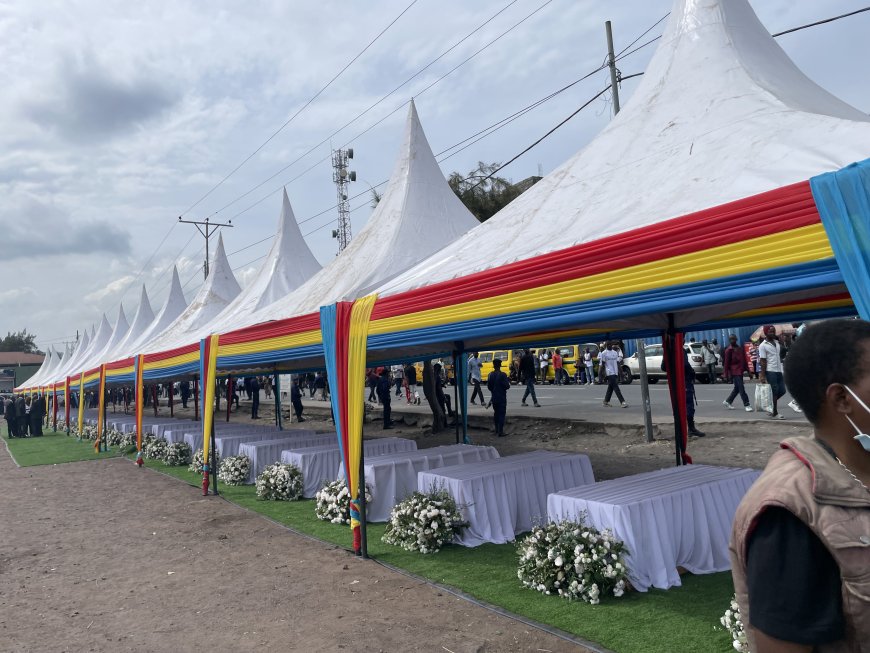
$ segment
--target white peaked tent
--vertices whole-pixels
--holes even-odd
[[[104,363],[111,362],[112,358],[109,357],[112,352],[128,333],[129,329],[129,325],[123,307],[122,303],[115,324],[112,328],[111,336],[101,350],[94,352],[83,366],[83,370],[92,369],[99,366]]]
[[[128,330],[125,336],[110,350],[106,354],[106,361],[110,362],[124,358],[128,345],[136,341],[150,326],[154,322],[155,318],[146,290],[144,283],[141,290],[139,305]]]
[[[305,242],[298,225],[285,189],[283,193],[282,208],[275,237],[271,248],[253,281],[210,323],[199,328],[189,342],[197,340],[210,334],[230,331],[237,327],[240,321],[255,312],[266,307],[290,294],[319,271],[321,267]]]
[[[84,329],[81,337],[78,342],[74,345],[69,355],[65,356],[61,366],[53,374],[55,382],[65,380],[66,376],[70,375],[77,361],[82,359],[85,352],[89,347],[91,338],[87,329]]]
[[[240,293],[241,289],[233,273],[226,256],[222,236],[219,235],[218,244],[212,261],[209,268],[209,275],[197,294],[184,311],[161,333],[143,345],[141,353],[159,352],[190,344],[195,338],[197,328],[211,321],[229,305]]]
[[[417,261],[454,241],[479,223],[464,206],[446,182],[427,140],[412,100],[409,110],[401,149],[389,183],[366,225],[343,252],[294,292],[255,313],[238,327],[319,311],[320,307],[336,301],[361,297],[411,266]]]
[[[109,322],[105,314],[103,314],[100,324],[93,339],[88,349],[72,371],[73,373],[84,372],[93,368],[103,362],[95,359],[102,353],[112,337],[114,329]]]
[[[866,158],[870,152],[870,118],[819,87],[799,70],[762,25],[746,0],[676,0],[660,43],[638,87],[626,106],[592,142],[497,214],[465,236],[378,290],[382,296],[469,274],[659,222],[794,183]],[[486,256],[481,255],[481,244],[486,243]]]
[[[25,383],[28,387],[34,387],[45,383],[45,381],[53,365],[53,348],[49,347],[40,366],[37,370]]]
[[[163,306],[151,323],[137,338],[128,340],[117,357],[118,360],[143,353],[143,348],[154,338],[161,334],[186,310],[187,304],[181,286],[177,268],[174,266],[169,292]]]

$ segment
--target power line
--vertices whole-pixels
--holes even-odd
[[[643,32],[624,48],[616,55],[617,59],[619,57],[628,50],[636,43],[669,16],[671,12],[669,12],[664,15],[652,25]]]
[[[864,12],[870,11],[870,6],[868,6],[857,10],[811,23],[792,28],[770,35],[775,38],[787,34],[799,31],[808,28],[832,22]]]
[[[546,0],[544,3],[473,53],[420,91],[416,93],[414,97],[419,97],[464,65],[497,42],[550,4],[554,0]],[[230,219],[235,219],[254,208],[286,186],[297,180],[321,164],[330,159],[330,155],[327,155],[302,172],[265,195],[246,208],[234,214]],[[309,155],[356,120],[355,117],[345,125],[295,159],[265,181],[267,182],[271,180]],[[411,100],[406,100],[385,115],[344,143],[340,148],[346,147],[385,121],[408,104]],[[226,206],[232,205],[235,200]],[[263,186],[262,182],[258,187]],[[224,209],[220,209],[217,213]]]
[[[240,200],[246,197],[266,184],[326,143],[346,128],[364,116],[391,96],[478,32],[517,2],[519,0],[511,0],[495,13],[428,63],[365,109],[311,148],[258,184],[215,211],[210,215],[216,215],[225,210]],[[330,157],[326,157],[315,165],[319,164]]]
[[[182,217],[188,213],[210,195],[257,154],[323,93],[385,33],[408,11],[419,1],[412,0],[399,15],[395,18],[384,28],[313,96],[289,118],[258,147],[214,186],[182,213]]]

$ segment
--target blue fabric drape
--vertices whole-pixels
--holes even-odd
[[[323,351],[327,376],[326,382],[332,382],[329,394],[330,402],[334,419],[341,459],[345,461],[345,456],[342,431],[341,427],[338,386],[339,382],[336,353],[337,337],[336,329],[337,323],[337,306],[333,304],[320,308],[320,320]]]
[[[865,320],[870,319],[870,158],[860,162],[854,163],[838,171],[817,176],[810,180],[812,193],[843,278],[861,318]]]

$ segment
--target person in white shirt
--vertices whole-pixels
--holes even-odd
[[[584,357],[584,362],[586,373],[586,385],[593,385],[594,381],[594,372],[593,374],[594,363],[593,356],[588,347],[586,347],[583,357]]]
[[[471,404],[476,404],[476,398],[479,394],[481,406],[485,405],[484,396],[481,389],[481,363],[478,352],[474,352],[468,360],[468,375],[474,389],[470,401]]]
[[[778,400],[783,397],[786,391],[783,374],[783,366],[781,356],[782,347],[778,340],[775,327],[771,325],[764,325],[763,330],[765,340],[758,346],[759,358],[761,368],[759,381],[770,385],[771,389],[773,408],[770,415],[772,419],[785,419],[784,415],[778,414]]]
[[[629,405],[626,403],[619,387],[619,365],[622,361],[622,357],[619,352],[615,350],[612,342],[608,342],[605,350],[599,354],[599,365],[604,367],[607,381],[607,389],[603,404],[605,407],[609,407],[611,397],[615,393],[620,403],[621,407],[625,408]]]
[[[548,371],[550,360],[549,354],[546,349],[542,349],[539,355],[540,379],[540,383],[545,384],[547,381]]]

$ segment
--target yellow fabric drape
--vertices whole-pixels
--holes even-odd
[[[85,400],[84,393],[84,374],[80,375],[79,392],[78,415],[78,428],[79,438],[81,438],[82,434],[84,418],[84,404]]]
[[[371,314],[377,298],[377,294],[372,294],[356,301],[351,310],[348,338],[347,385],[347,409],[349,481],[349,490],[352,502],[357,500],[359,484],[359,467],[362,449],[362,429],[364,413],[363,380],[365,374],[367,341]],[[352,518],[351,527],[359,526],[359,521]]]
[[[215,377],[219,343],[219,335],[209,336],[210,345],[208,349],[208,357],[205,363],[204,374],[201,380],[203,397],[202,413],[203,429],[203,462],[210,462],[210,442],[211,432],[214,416],[215,388]]]

